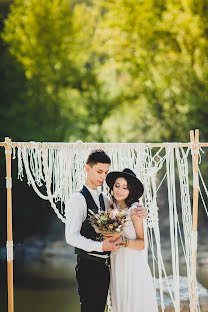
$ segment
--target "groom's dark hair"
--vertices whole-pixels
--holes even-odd
[[[109,156],[104,152],[106,151],[99,149],[95,149],[97,150],[92,150],[90,154],[89,154],[87,159],[86,164],[88,164],[92,167],[94,165],[98,163],[104,163],[111,164],[111,160]]]

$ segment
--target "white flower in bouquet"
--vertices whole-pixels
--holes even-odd
[[[90,221],[96,232],[101,234],[103,236],[108,236],[119,235],[122,233],[123,227],[126,221],[127,212],[125,211],[120,211],[116,208],[114,209],[109,209],[106,211],[100,211],[102,212],[96,214],[91,210],[89,210],[90,214],[91,214],[90,219]]]

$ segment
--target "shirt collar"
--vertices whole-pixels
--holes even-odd
[[[97,190],[92,189],[85,184],[84,184],[86,188],[90,191],[91,194],[99,196],[101,192],[99,191],[101,190],[95,189]]]

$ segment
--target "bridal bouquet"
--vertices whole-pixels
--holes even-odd
[[[120,211],[116,208],[112,209],[108,209],[107,211],[100,211],[102,212],[96,214],[91,210],[89,210],[90,214],[91,212],[90,221],[96,232],[101,234],[103,236],[108,237],[112,237],[120,236],[122,232],[126,219],[127,213],[124,211]]]

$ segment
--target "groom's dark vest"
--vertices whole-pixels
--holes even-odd
[[[93,211],[94,213],[98,213],[98,208],[91,194],[85,185],[82,189],[80,192],[84,197],[86,201],[87,209],[87,216],[85,220],[82,225],[81,229],[80,234],[85,237],[92,240],[97,241],[100,239],[100,234],[96,233],[93,227],[90,222],[90,218],[91,214],[90,215],[89,209]],[[101,210],[105,211],[105,206],[103,197],[102,192],[99,196],[99,198],[100,206]],[[81,249],[75,248],[75,253],[78,254],[86,254],[87,252]],[[94,251],[91,253],[96,254],[104,255],[106,254],[110,254],[111,253],[106,251],[104,252],[98,252]]]

